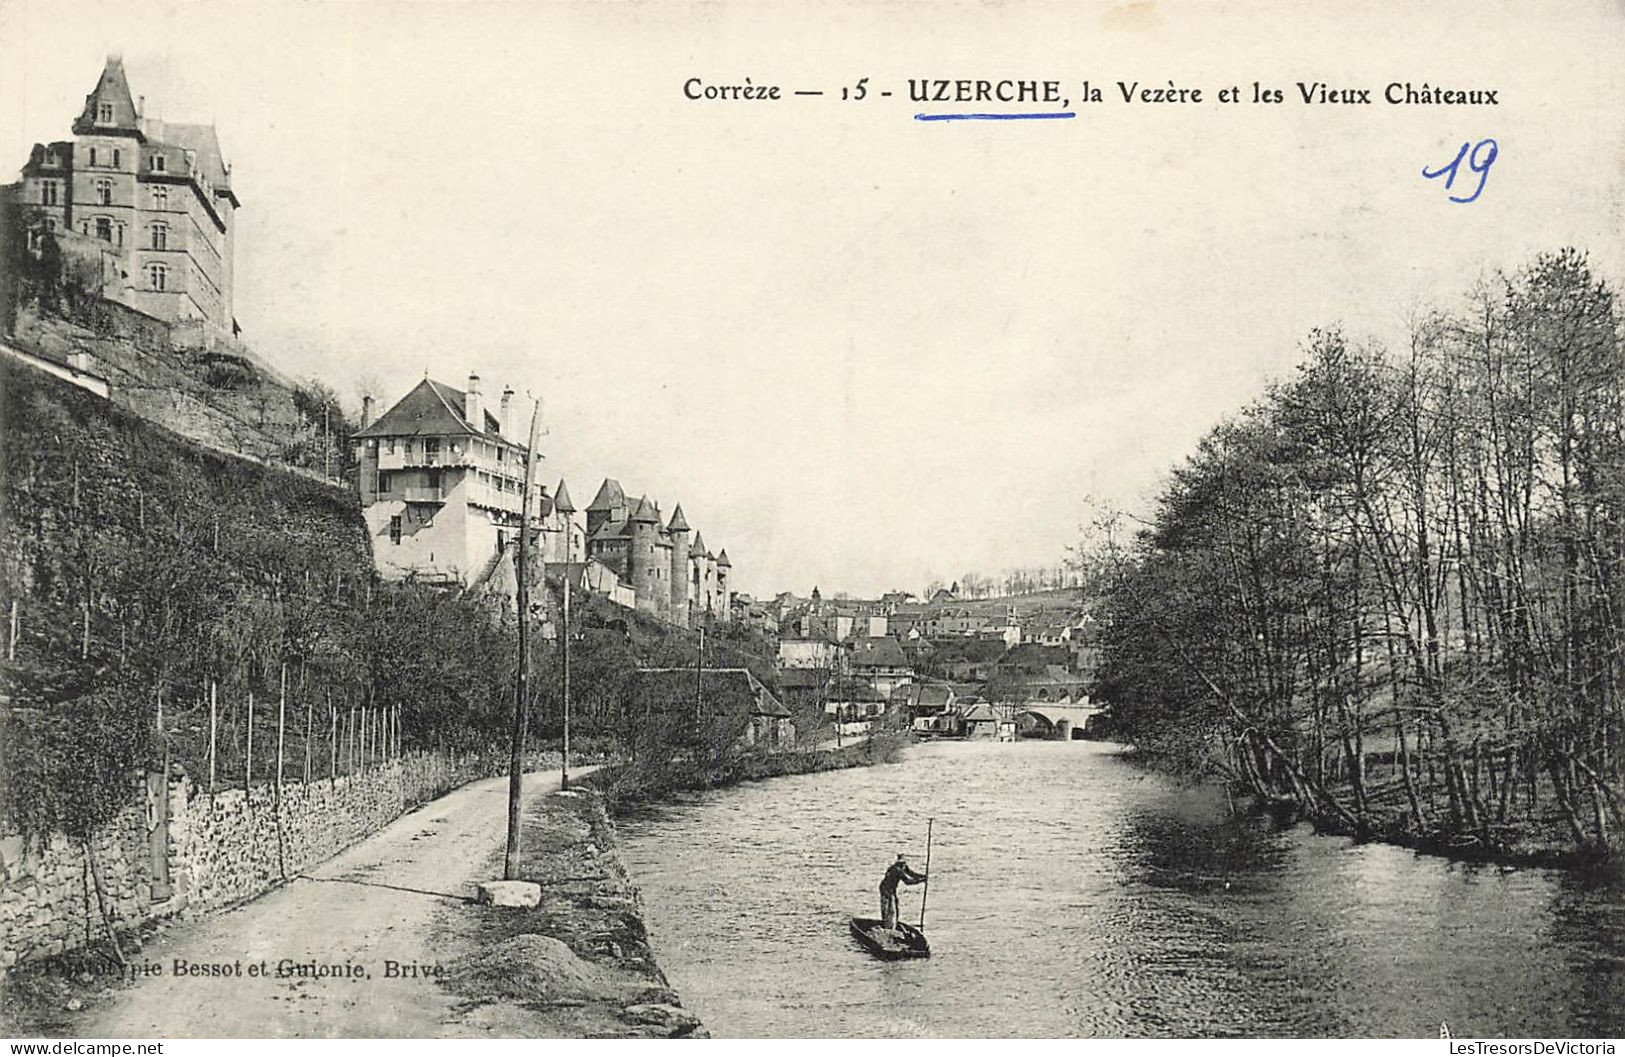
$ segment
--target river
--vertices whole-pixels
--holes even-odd
[[[684,797],[619,823],[626,861],[645,898],[656,955],[679,993],[715,1035],[728,1037],[1009,1036],[1436,1036],[1443,1021],[1455,1037],[1588,1037],[1625,1035],[1625,897],[1561,871],[1464,864],[1230,814],[1221,792],[1181,787],[1123,760],[1114,746],[1085,742],[933,743],[910,748],[899,764],[782,778]],[[927,816],[936,817],[926,924],[934,955],[927,961],[884,963],[868,957],[847,935],[849,915],[878,916],[878,878],[900,850],[922,867]],[[921,889],[904,888],[904,918],[918,918]]]

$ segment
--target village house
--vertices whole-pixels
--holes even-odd
[[[978,702],[965,710],[962,714],[963,733],[970,740],[1015,740],[1016,726],[1013,721],[1001,719],[990,705],[984,702]]]
[[[174,325],[195,324],[204,343],[234,336],[233,293],[235,214],[240,204],[213,125],[168,122],[146,117],[142,98],[133,97],[121,57],[111,56],[72,125],[73,138],[34,146],[10,197],[22,213],[31,248],[40,253],[49,238],[66,259],[78,259],[98,279],[98,294]]]
[[[834,674],[829,668],[789,667],[779,671],[779,685],[783,701],[790,706],[823,710],[828,700],[829,688]]]
[[[635,705],[630,714],[646,716],[646,727],[638,733],[639,740],[666,748],[721,748],[731,752],[786,752],[796,748],[796,726],[791,712],[746,668],[640,668],[626,687]]]
[[[371,401],[364,401],[362,427],[353,434],[358,470],[359,499],[372,541],[376,568],[385,579],[413,578],[466,585],[490,574],[495,562],[519,532],[527,448],[514,439],[513,390],[503,392],[497,415],[485,406],[478,376],[472,374],[464,391],[426,378],[375,421],[366,421]],[[553,513],[546,491],[538,482],[533,484],[532,511],[545,518]]]
[[[845,669],[846,652],[840,643],[824,638],[784,637],[779,639],[777,663],[780,669],[808,668],[829,671],[841,671]]]
[[[885,715],[889,701],[888,695],[882,693],[870,682],[860,679],[850,679],[836,681],[828,690],[824,710],[840,719],[853,721],[870,719]]]
[[[868,681],[882,697],[888,697],[897,686],[912,682],[916,672],[895,639],[885,638],[855,640],[849,666],[854,675]]]

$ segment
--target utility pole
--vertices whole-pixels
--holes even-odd
[[[565,551],[561,638],[562,648],[561,666],[562,673],[563,730],[560,789],[567,789],[569,782],[568,764],[570,744],[571,691],[570,680],[571,620],[572,572],[570,566],[571,560],[573,528],[571,517],[573,511],[562,511],[564,519]]]
[[[503,876],[505,880],[519,880],[520,856],[520,816],[524,747],[527,727],[529,659],[528,626],[528,559],[533,490],[540,432],[540,401],[535,401],[526,458],[521,508],[521,530],[517,554],[518,668],[512,733],[506,847]]]
[[[701,740],[701,723],[703,696],[703,671],[705,630],[703,624],[698,630],[698,648],[696,660],[696,688],[694,721],[696,750]]]

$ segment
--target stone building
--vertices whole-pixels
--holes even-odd
[[[370,421],[370,400],[364,402],[362,427],[355,432],[359,498],[373,543],[375,564],[381,575],[464,585],[512,585],[512,568],[498,560],[517,549],[527,451],[511,388],[503,391],[495,414],[485,405],[478,376],[471,373],[465,391],[426,378],[375,421]],[[547,575],[685,627],[729,620],[731,563],[725,551],[713,557],[697,532],[693,536],[680,505],[667,520],[646,496],[631,503],[618,482],[606,478],[580,525],[565,481],[560,480],[553,495],[533,482],[532,526],[537,558],[549,567]]]
[[[731,562],[725,550],[713,555],[700,533],[691,529],[679,503],[667,520],[646,495],[633,502],[617,480],[606,478],[586,511],[586,556],[611,568],[635,591],[637,608],[681,627],[695,627],[731,620]]]
[[[518,536],[527,448],[516,439],[512,389],[503,392],[496,415],[484,406],[478,375],[470,375],[466,391],[426,378],[375,421],[365,422],[355,434],[359,498],[372,540],[376,566],[382,576],[393,579],[411,577],[467,585],[487,576],[499,557]],[[535,481],[532,510],[544,527],[556,513],[544,488]]]
[[[111,55],[71,129],[73,138],[34,146],[11,196],[15,208],[21,210],[35,248],[49,238],[99,271],[100,294],[170,323],[196,323],[208,337],[233,335],[233,272],[235,212],[240,205],[213,125],[166,122],[145,117],[142,103],[132,95],[121,58]]]

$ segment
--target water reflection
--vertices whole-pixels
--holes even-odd
[[[1445,1020],[1457,1035],[1618,1035],[1625,1026],[1625,925],[1619,893],[1554,872],[1467,866],[1230,816],[1222,795],[1177,787],[1128,765],[1107,747],[1084,743],[922,745],[900,765],[783,779],[689,798],[621,825],[624,849],[647,902],[657,954],[675,985],[717,1035],[786,1036],[1361,1035],[1431,1037]],[[847,916],[874,913],[879,874],[898,851],[923,854],[923,819],[938,818],[927,925],[935,954],[930,961],[890,965],[870,959],[845,936]],[[906,890],[905,916],[918,914],[919,890]]]

